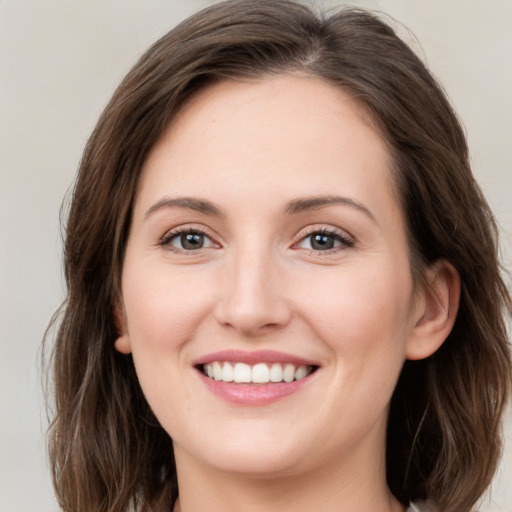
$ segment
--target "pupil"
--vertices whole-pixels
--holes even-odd
[[[181,243],[183,248],[192,250],[202,248],[204,241],[204,235],[197,233],[187,233],[182,235],[181,236]]]
[[[327,235],[317,234],[312,237],[311,245],[313,249],[318,250],[327,250],[333,248],[334,244],[333,236]]]

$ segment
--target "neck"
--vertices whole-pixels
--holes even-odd
[[[278,476],[274,475],[260,476],[224,472],[197,464],[195,460],[180,452],[180,448],[176,449],[180,498],[173,512],[309,512],[316,509],[326,512],[403,512],[405,509],[390,492],[386,482],[384,457],[367,467],[347,460],[347,464],[340,464],[337,459],[309,471]]]

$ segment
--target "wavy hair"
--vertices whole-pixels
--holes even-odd
[[[511,387],[511,359],[505,324],[512,310],[511,300],[499,271],[496,223],[471,171],[464,133],[440,86],[415,54],[378,15],[356,9],[345,9],[328,15],[316,13],[304,5],[289,0],[229,0],[200,11],[163,36],[140,59],[119,86],[101,116],[85,148],[73,192],[65,234],[65,276],[68,295],[54,323],[58,327],[51,355],[54,417],[49,430],[49,449],[55,488],[60,505],[66,512],[149,512],[171,504],[178,494],[171,439],[155,419],[141,391],[131,357],[118,353],[113,346],[117,335],[112,308],[120,292],[120,277],[136,189],[145,159],[180,107],[193,93],[215,81],[244,78],[259,78],[296,71],[328,81],[349,93],[379,130],[389,147],[399,198],[407,225],[412,272],[418,284],[431,264],[442,258],[452,263],[462,278],[460,306],[453,331],[439,350],[425,361],[406,361],[391,402],[387,441],[387,476],[390,489],[403,503],[422,498],[432,499],[442,512],[469,512],[491,482],[501,452],[500,421]]]

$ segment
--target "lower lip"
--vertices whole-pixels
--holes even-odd
[[[215,395],[228,402],[240,405],[252,406],[265,405],[272,403],[291,395],[299,391],[311,380],[312,374],[302,379],[288,383],[284,382],[279,383],[259,384],[249,384],[218,381],[210,378],[199,372],[200,378],[211,392]]]

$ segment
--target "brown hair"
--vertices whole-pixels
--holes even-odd
[[[113,347],[117,334],[111,309],[119,292],[120,276],[136,187],[146,155],[162,135],[178,108],[197,90],[216,80],[260,77],[287,72],[300,72],[328,80],[350,93],[379,128],[389,147],[408,230],[413,273],[419,283],[429,265],[442,258],[452,263],[461,277],[461,302],[454,329],[439,351],[424,361],[406,361],[391,402],[387,443],[387,472],[390,489],[401,502],[428,497],[444,512],[469,511],[490,483],[500,455],[500,420],[511,386],[511,362],[505,322],[512,309],[511,300],[499,272],[496,225],[491,212],[472,175],[464,133],[439,85],[416,56],[377,15],[349,8],[322,18],[296,2],[284,0],[235,0],[214,5],[189,18],[153,45],[124,79],[104,111],[86,147],[75,186],[66,230],[65,272],[68,294],[61,313],[53,354],[55,399],[55,417],[50,427],[49,446],[57,497],[64,510],[71,512],[115,512],[156,510],[160,504],[170,504],[178,496],[171,440],[155,419],[139,387],[131,356],[120,355]]]

